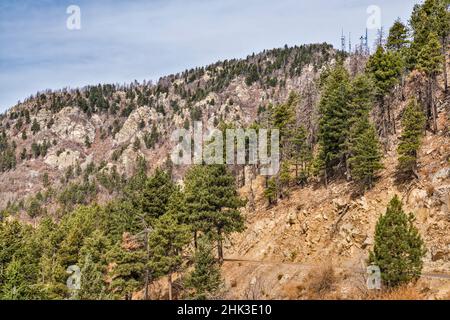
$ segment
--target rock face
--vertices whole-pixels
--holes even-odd
[[[59,169],[57,170],[62,170],[66,169],[70,166],[75,166],[80,160],[80,152],[71,150],[73,151],[65,151],[58,155],[56,154],[51,154],[47,156],[44,160],[44,162],[50,166]]]
[[[136,110],[132,112],[132,113],[127,119],[121,129],[118,133],[115,138],[117,145],[123,144],[123,143],[132,141],[132,139],[136,136],[139,131],[139,126],[142,121],[145,123],[149,123],[149,121],[152,123],[157,122],[158,116],[155,111],[147,107],[141,107]]]
[[[51,132],[55,134],[58,139],[65,140],[82,145],[86,142],[86,137],[89,141],[93,141],[95,137],[95,128],[94,124],[90,122],[82,111],[77,108],[67,107],[60,111],[56,117],[55,121],[55,125],[51,128]]]

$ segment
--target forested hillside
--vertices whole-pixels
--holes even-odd
[[[380,267],[385,295],[405,288],[419,294],[418,285],[426,286],[430,293],[419,297],[445,298],[450,292],[450,282],[421,282],[424,275],[434,272],[444,276],[450,267],[450,134],[449,127],[450,105],[448,86],[450,15],[447,0],[428,0],[414,8],[409,22],[397,20],[370,55],[360,52],[343,53],[324,43],[268,50],[241,60],[224,61],[161,78],[157,83],[103,84],[81,88],[39,92],[0,115],[0,299],[100,299],[329,298],[375,298],[371,293],[361,291],[350,274],[336,271],[373,264]],[[169,140],[173,131],[180,128],[192,131],[196,120],[208,127],[280,130],[280,171],[274,176],[258,176],[259,165],[210,165],[176,166],[169,158],[175,142]],[[322,265],[314,272],[298,271],[307,265]]]

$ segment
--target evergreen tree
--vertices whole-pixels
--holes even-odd
[[[36,299],[35,294],[32,288],[32,283],[28,280],[29,271],[23,263],[18,259],[14,258],[8,265],[4,271],[4,280],[0,289],[0,300],[27,300]]]
[[[38,261],[38,269],[37,273],[38,277],[36,285],[41,294],[43,299],[61,299],[65,297],[67,293],[67,289],[65,281],[64,281],[67,276],[65,268],[58,263],[57,253],[61,242],[64,236],[61,231],[51,218],[45,217],[39,224],[39,226],[34,233],[30,243],[34,245],[33,251],[36,253]]]
[[[244,202],[238,197],[234,178],[228,171],[225,165],[210,165],[208,166],[196,166],[187,173],[185,180],[185,188],[187,208],[189,215],[188,222],[192,227],[195,239],[198,232],[209,233],[215,230],[215,238],[217,242],[219,261],[223,261],[223,238],[229,233],[242,231],[244,226],[244,221],[238,209],[243,206]]]
[[[268,201],[269,202],[269,206],[274,204],[277,202],[278,196],[278,190],[276,181],[274,177],[272,177],[267,181],[267,185],[264,191],[264,195]]]
[[[393,52],[384,50],[382,46],[379,46],[374,54],[370,58],[366,67],[367,71],[373,78],[376,90],[375,92],[379,107],[381,111],[382,119],[383,136],[386,138],[389,131],[391,123],[396,122],[392,120],[389,100],[386,104],[385,102],[385,98],[398,83],[403,69],[403,63],[400,54]]]
[[[292,140],[292,158],[294,162],[295,166],[295,179],[297,184],[302,185],[306,184],[309,173],[308,171],[310,163],[312,159],[312,153],[307,141],[307,135],[306,131],[303,126],[299,126],[294,129]]]
[[[137,178],[129,186],[125,192],[126,196],[140,213],[144,219],[146,224],[151,225],[152,220],[158,218],[166,212],[169,199],[174,190],[174,185],[168,173],[158,168],[151,177],[147,178],[142,174],[138,174]]]
[[[150,269],[158,276],[167,275],[169,292],[169,300],[172,300],[172,281],[173,273],[181,270],[183,262],[182,253],[182,248],[189,243],[191,234],[189,226],[178,223],[177,215],[181,214],[185,209],[180,206],[182,195],[177,191],[171,199],[169,212],[160,217],[156,223],[154,228],[150,235],[149,241],[151,254],[150,265]]]
[[[351,167],[353,176],[357,179],[364,182],[369,188],[372,188],[374,179],[378,170],[382,169],[381,159],[381,155],[378,141],[375,129],[369,122],[367,117],[365,118],[361,118],[360,122],[355,125],[356,129],[358,133],[352,146],[351,151],[352,155],[349,160]]]
[[[214,298],[219,290],[222,283],[220,268],[212,252],[211,240],[207,236],[203,236],[199,242],[199,247],[195,254],[194,261],[194,270],[188,276],[185,282],[187,288],[192,290],[190,297],[197,300],[204,300]]]
[[[108,297],[106,291],[106,286],[103,271],[102,273],[103,266],[98,263],[93,262],[90,255],[86,255],[84,258],[84,262],[81,265],[81,283],[80,290],[77,292],[76,297],[79,300],[104,300]]]
[[[107,285],[105,279],[107,262],[107,258],[106,256],[111,247],[110,241],[101,231],[97,229],[88,237],[84,239],[83,244],[79,251],[79,257],[77,265],[79,265],[81,269],[81,287],[77,295],[77,298],[83,300],[99,300],[107,297],[106,292]]]
[[[403,211],[401,202],[396,195],[388,205],[386,213],[380,217],[376,225],[374,250],[370,252],[369,262],[380,267],[383,280],[388,287],[395,287],[416,280],[420,277],[423,264],[422,260],[425,254],[425,250],[424,243],[417,229],[414,225],[414,216],[411,214],[408,215]]]
[[[429,41],[431,33],[436,33],[440,41],[441,47],[441,55],[445,57],[445,51],[447,47],[448,38],[450,30],[450,13],[448,0],[427,0],[421,5],[415,5],[410,21],[411,28],[414,41],[412,43],[409,58],[410,69],[415,68],[418,62],[418,58],[419,54],[427,44]],[[448,92],[448,81],[447,76],[446,63],[443,63],[445,93]]]
[[[362,126],[361,124],[369,121],[369,115],[373,107],[375,97],[374,96],[375,89],[373,83],[372,78],[365,74],[363,74],[355,77],[351,84],[350,101],[349,131],[345,145],[345,149],[348,156],[349,160],[355,156],[354,152],[357,141],[365,132],[366,126]],[[347,177],[349,180],[351,175],[350,168],[350,160],[347,163]]]
[[[37,132],[41,131],[40,130],[40,126],[35,117],[33,120],[33,122],[31,128],[31,130],[34,136]]]
[[[325,167],[325,171],[326,181],[328,176],[327,172],[335,165],[346,160],[345,145],[348,136],[349,122],[348,124],[349,117],[350,85],[348,73],[340,61],[330,72],[325,81],[321,99],[319,105],[320,118],[319,123],[319,140],[322,150],[321,154]]]
[[[424,133],[425,117],[416,100],[411,100],[408,104],[404,112],[402,119],[402,124],[403,130],[398,147],[399,162],[398,169],[400,173],[408,175],[413,174],[417,176],[417,154],[421,144],[421,139]]]
[[[389,50],[395,51],[399,51],[406,47],[409,41],[408,40],[408,32],[407,27],[399,20],[401,19],[397,19],[389,31],[389,33],[386,44],[386,48]]]
[[[418,62],[417,66],[418,70],[423,72],[426,74],[428,87],[427,88],[427,115],[429,119],[433,119],[433,130],[435,134],[437,131],[437,110],[436,105],[433,98],[433,93],[436,82],[436,78],[438,74],[441,70],[443,65],[444,58],[441,53],[441,46],[438,40],[436,33],[431,32],[427,43],[423,47],[420,51],[418,57]]]
[[[64,236],[63,241],[62,239],[58,253],[59,262],[64,269],[65,269],[71,265],[76,265],[78,260],[78,255],[79,251],[83,245],[84,240],[92,234],[96,228],[98,223],[97,216],[100,210],[99,206],[94,205],[92,206],[82,206],[77,208],[71,214],[64,217],[60,224],[60,229]]]
[[[110,288],[112,295],[120,299],[131,300],[134,292],[143,286],[143,275],[147,258],[146,253],[142,248],[143,247],[128,235],[130,234],[124,234],[123,240],[115,245],[107,254],[108,262],[112,264],[112,268],[108,271],[108,276],[111,280],[110,284]]]

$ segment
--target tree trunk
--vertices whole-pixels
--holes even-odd
[[[391,113],[390,102],[388,99],[387,104],[387,115],[388,119],[387,120],[388,126],[387,130],[388,128],[389,133],[391,133]]]
[[[150,251],[148,237],[148,228],[145,233],[145,237],[146,255],[147,260],[146,260],[145,277],[145,283],[144,300],[148,300],[149,298],[149,294],[148,290],[150,273],[149,269],[147,264],[150,259]]]
[[[351,176],[349,160],[348,157],[349,159],[348,155],[345,155],[345,160],[344,158],[346,170],[346,180],[349,181],[351,180]]]
[[[433,94],[434,78],[430,79],[430,87],[429,92],[430,98],[429,96],[432,111],[433,121],[433,133],[436,134],[437,134],[437,107],[435,103],[434,104]]]
[[[442,42],[442,53],[444,57],[443,76],[444,74],[444,87],[445,93],[447,96],[448,92],[448,82],[447,63],[447,51],[446,53],[447,47],[447,38],[445,35]]]
[[[173,301],[172,294],[172,273],[169,273],[168,278],[168,292],[170,302],[172,299]]]
[[[382,126],[383,136],[387,142],[387,136],[386,121],[385,117],[384,102],[384,98],[382,98],[380,104],[380,108],[382,120]],[[386,150],[386,146],[385,144],[385,148]]]
[[[197,231],[194,231],[194,247],[196,251],[198,248],[197,235]]]
[[[218,252],[218,256],[219,264],[222,264],[223,262],[223,249],[222,236],[222,232],[219,228],[218,233],[217,246]]]

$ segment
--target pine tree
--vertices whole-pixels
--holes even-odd
[[[157,169],[153,175],[148,178],[138,178],[138,181],[126,190],[126,195],[136,209],[139,210],[148,225],[151,225],[152,220],[157,218],[166,212],[169,199],[174,190],[174,185],[169,174],[161,169]]]
[[[169,294],[169,300],[172,300],[172,281],[173,273],[181,270],[183,262],[182,254],[182,250],[190,241],[191,232],[189,226],[179,223],[177,216],[183,208],[180,208],[176,202],[183,196],[178,194],[172,198],[170,206],[170,211],[159,218],[153,230],[150,235],[149,241],[151,254],[150,263],[150,268],[156,277],[167,275]]]
[[[192,290],[190,297],[197,300],[204,300],[214,298],[222,283],[220,268],[212,252],[211,240],[207,236],[203,236],[199,242],[199,247],[195,254],[194,263],[194,270],[188,276],[185,282],[186,287]]]
[[[22,225],[18,222],[7,222],[0,226],[0,299],[27,300],[40,298],[39,289],[35,286],[37,273],[37,264],[32,245],[32,238],[33,230],[31,227]]]
[[[436,78],[438,74],[442,69],[444,58],[441,53],[441,46],[437,37],[436,33],[430,32],[428,41],[419,52],[417,66],[418,70],[424,72],[427,77],[427,114],[428,118],[433,119],[433,132],[436,133],[437,131],[437,110],[435,102],[434,104],[433,94],[434,88],[436,84]]]
[[[38,272],[37,270],[38,279],[36,285],[41,293],[43,299],[63,299],[67,293],[67,288],[64,280],[67,277],[66,270],[62,265],[58,263],[57,252],[64,235],[56,223],[53,222],[51,218],[45,217],[39,224],[39,226],[34,233],[31,242],[35,246],[33,250],[38,254]]]
[[[354,150],[358,139],[365,133],[366,126],[360,125],[363,123],[369,122],[369,115],[372,110],[375,98],[374,94],[375,90],[372,78],[365,74],[355,76],[351,84],[350,101],[350,113],[348,122],[349,127],[349,131],[345,146],[346,153],[348,154],[347,169],[347,179],[351,179],[350,159],[355,156]]]
[[[401,200],[396,196],[390,201],[385,214],[380,217],[377,223],[375,233],[375,242],[373,250],[370,253],[369,262],[380,267],[383,280],[388,287],[395,287],[416,280],[420,277],[423,264],[422,260],[425,254],[425,250],[424,243],[417,229],[414,225],[414,216],[411,214],[407,215],[403,210]]]
[[[100,209],[96,204],[92,206],[82,206],[77,208],[71,214],[64,217],[60,224],[60,229],[64,236],[64,238],[61,242],[58,254],[58,259],[60,264],[64,268],[77,264],[79,251],[83,245],[83,241],[92,234],[96,228],[97,219],[96,218]]]
[[[40,126],[35,117],[33,120],[33,122],[31,128],[31,130],[34,136],[37,132],[41,131],[40,130]]]
[[[328,172],[332,167],[340,162],[345,161],[345,143],[347,139],[349,126],[348,120],[350,115],[349,110],[350,85],[348,73],[340,61],[331,71],[325,81],[321,99],[319,105],[320,118],[319,123],[319,142],[322,150],[321,154],[324,158],[322,159],[325,165],[326,181],[328,176]]]
[[[389,31],[389,34],[387,39],[386,48],[389,50],[395,51],[399,51],[407,46],[408,42],[408,32],[407,27],[399,20],[401,19],[397,19]]]
[[[401,174],[409,175],[413,174],[417,177],[417,154],[421,144],[421,139],[424,133],[425,117],[416,100],[410,100],[404,112],[402,119],[402,124],[403,130],[398,147],[399,162],[398,169]]]
[[[403,64],[400,53],[395,52],[385,51],[382,46],[379,46],[374,54],[370,58],[366,67],[367,71],[373,78],[376,90],[376,98],[381,111],[382,119],[383,136],[386,138],[390,129],[391,123],[393,123],[389,101],[385,104],[385,98],[398,83],[403,69]]]
[[[111,280],[110,285],[110,290],[113,296],[122,299],[131,300],[134,292],[143,286],[143,276],[145,268],[145,264],[147,259],[146,254],[141,245],[134,240],[130,238],[129,234],[124,234],[123,240],[111,248],[107,255],[108,261],[113,267],[108,271],[108,276]]]
[[[302,185],[306,185],[309,174],[308,170],[310,163],[312,159],[312,152],[308,144],[306,131],[303,126],[299,126],[294,129],[292,140],[292,157],[295,167],[295,180],[297,184]]]
[[[34,293],[31,286],[32,285],[28,278],[28,272],[31,270],[27,270],[26,266],[18,259],[14,258],[8,265],[4,271],[3,279],[4,278],[0,291],[0,300],[29,300],[35,298]]]
[[[440,41],[441,47],[441,55],[445,57],[450,27],[450,13],[448,0],[427,0],[421,5],[416,5],[411,16],[410,23],[414,40],[411,45],[409,60],[410,68],[413,69],[417,66],[419,54],[427,44],[429,41],[431,33],[436,33]],[[445,93],[448,93],[448,83],[446,65],[447,64],[443,63]]]
[[[272,178],[271,178],[267,181],[267,185],[264,191],[264,195],[268,201],[269,205],[269,206],[274,204],[277,202],[278,196],[278,190],[276,180],[273,176]]]
[[[106,298],[106,291],[107,285],[105,279],[107,262],[107,258],[106,256],[111,247],[110,241],[101,231],[97,229],[88,237],[84,239],[83,244],[79,251],[79,257],[77,265],[79,265],[81,269],[81,287],[78,293],[77,298],[81,300],[98,300]]]
[[[228,171],[225,165],[210,165],[208,166],[196,166],[187,173],[185,181],[185,186],[187,208],[189,213],[189,223],[194,231],[194,239],[198,231],[208,233],[215,229],[215,237],[217,245],[219,261],[223,261],[223,239],[229,233],[242,231],[244,227],[244,221],[238,209],[245,205],[239,197],[237,193],[234,177]]]
[[[378,170],[382,169],[380,149],[375,129],[369,122],[368,118],[366,117],[360,120],[355,126],[358,133],[354,140],[354,143],[351,148],[351,152],[352,156],[349,160],[353,176],[357,179],[364,182],[369,188],[372,188],[374,179]]]

